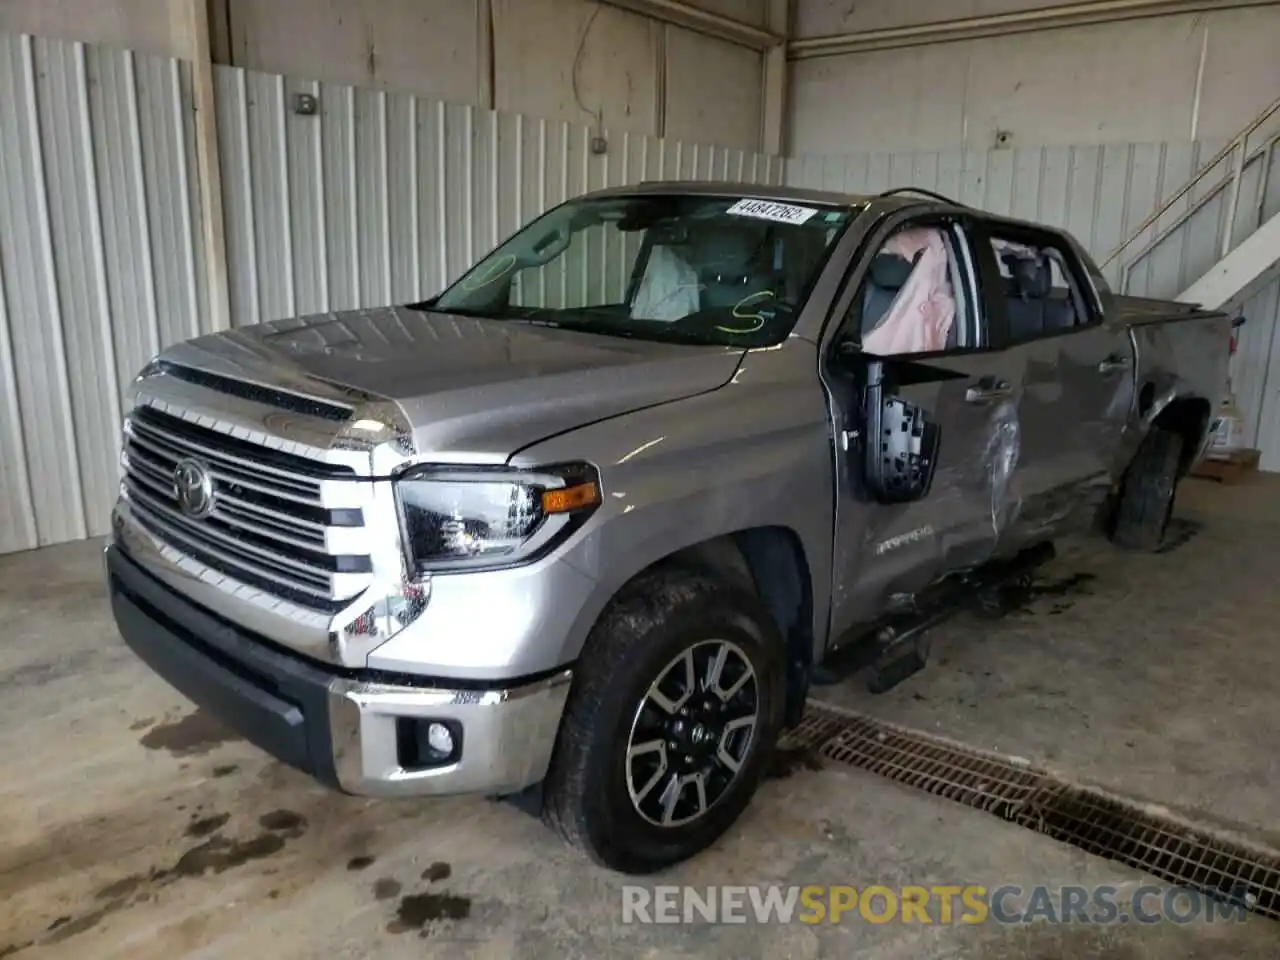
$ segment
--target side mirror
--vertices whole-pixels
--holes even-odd
[[[887,392],[883,378],[883,364],[873,361],[868,368],[869,380],[865,395],[865,416],[864,473],[867,489],[878,502],[886,504],[903,503],[922,499],[928,495],[935,473],[941,433],[940,426],[929,420],[921,409]]]

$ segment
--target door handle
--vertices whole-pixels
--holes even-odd
[[[998,381],[994,383],[985,383],[979,386],[970,387],[966,390],[965,401],[972,404],[984,404],[1010,397],[1013,391],[1011,385],[1005,381]]]
[[[1131,361],[1129,357],[1116,354],[1107,357],[1099,363],[1098,368],[1100,373],[1106,375],[1127,370],[1131,368]]]

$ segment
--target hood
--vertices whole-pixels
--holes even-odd
[[[180,344],[163,354],[163,359],[236,379],[325,399],[339,399],[344,389],[397,402],[413,426],[418,452],[439,454],[450,460],[500,461],[530,443],[585,424],[716,389],[733,377],[743,349],[653,342],[578,332],[515,321],[477,319],[396,306],[277,321],[210,335]]]

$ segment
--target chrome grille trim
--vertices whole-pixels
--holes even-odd
[[[323,594],[328,594],[330,586],[329,576],[318,569],[305,563],[237,539],[231,535],[204,521],[189,521],[165,502],[168,496],[149,481],[140,483],[131,477],[125,480],[125,488],[131,501],[150,515],[163,521],[173,528],[184,531],[184,535],[190,540],[236,554],[243,554],[248,562],[255,561],[278,564],[302,584],[309,584]]]
[[[212,517],[260,536],[273,537],[300,549],[326,551],[325,525],[258,507],[231,494],[220,492]],[[125,467],[130,479],[144,483],[167,501],[170,497],[173,469],[166,470],[139,452],[136,445],[132,451],[126,448]]]
[[[295,581],[278,570],[262,566],[241,556],[236,556],[192,533],[190,526],[180,525],[129,493],[126,498],[133,508],[133,514],[147,529],[166,543],[230,576],[250,584],[257,582],[270,584],[267,590],[317,609],[324,609],[333,605],[320,595],[327,590],[327,586],[318,588],[300,581]]]
[[[258,459],[253,443],[144,405],[133,410],[124,423],[121,496],[133,506],[135,516],[156,538],[231,578],[309,609],[331,612],[340,609],[370,585],[374,574],[361,502],[366,494],[351,467],[311,460],[263,447]],[[195,519],[182,512],[175,487],[175,469],[182,460],[195,460],[209,472],[217,494],[209,515]]]
[[[152,423],[131,416],[125,423],[126,440],[139,445],[160,456],[172,457],[175,461],[189,456],[199,459],[208,465],[215,479],[228,484],[237,484],[264,494],[309,505],[321,504],[320,486],[317,481],[303,480],[267,465],[250,461],[170,433],[163,433]]]

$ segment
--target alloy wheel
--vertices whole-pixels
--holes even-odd
[[[760,711],[760,690],[755,668],[742,648],[728,640],[708,640],[695,643],[670,661],[659,673],[642,698],[633,719],[625,759],[628,791],[635,809],[648,823],[667,828],[686,825],[705,815],[728,791],[738,778],[753,747]]]

